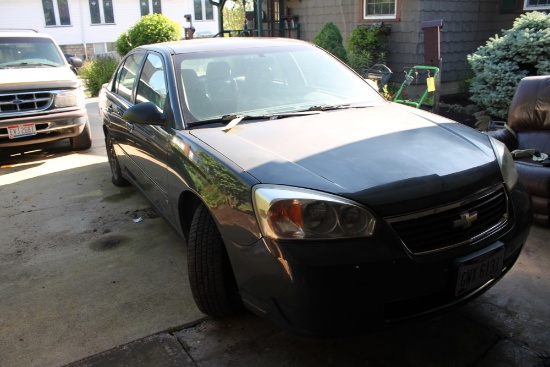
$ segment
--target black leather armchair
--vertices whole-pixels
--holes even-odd
[[[489,132],[490,135],[503,142],[510,151],[532,149],[550,155],[550,76],[538,76],[523,78],[517,88],[510,106],[506,129]],[[545,162],[535,161],[531,157],[515,158],[516,166],[520,180],[528,189],[532,197],[535,215],[534,222],[542,225],[550,226],[550,169],[548,158]]]

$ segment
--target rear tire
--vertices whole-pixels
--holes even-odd
[[[197,207],[192,220],[188,242],[188,274],[193,297],[200,311],[214,317],[225,317],[233,315],[243,310],[242,301],[238,293],[238,289],[231,265],[222,239],[215,222],[203,203]]]
[[[113,143],[108,132],[105,139],[105,144],[107,152],[107,155],[111,170],[112,176],[112,180],[111,178],[113,184],[118,187],[123,187],[131,185],[125,178],[123,178],[119,162],[115,152]]]
[[[74,137],[70,138],[71,144],[71,148],[76,151],[88,149],[90,148],[92,144],[91,137],[91,131],[89,121],[87,120],[85,124],[85,126],[82,132],[78,135]]]

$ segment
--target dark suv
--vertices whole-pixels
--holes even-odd
[[[70,138],[72,150],[90,149],[91,143],[90,127],[86,110],[84,91],[80,82],[71,68],[82,66],[82,61],[75,57],[71,58],[71,66],[67,61],[57,44],[51,36],[30,30],[0,30],[0,149],[10,147],[47,142],[66,138]]]

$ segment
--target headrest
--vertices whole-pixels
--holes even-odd
[[[521,80],[516,90],[510,106],[507,125],[516,132],[531,130],[550,130],[550,76],[535,76],[531,77],[526,77]]]
[[[261,85],[271,83],[273,80],[272,60],[269,58],[257,58],[249,65],[245,74],[245,82],[257,85]]]
[[[214,61],[207,64],[206,77],[209,79],[226,79],[230,78],[231,74],[229,62],[221,61],[218,62]]]
[[[182,78],[184,86],[186,93],[191,93],[193,90],[198,91],[201,89],[201,85],[198,77],[196,73],[193,69],[182,69]]]

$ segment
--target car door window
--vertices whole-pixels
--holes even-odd
[[[145,60],[140,76],[136,94],[136,103],[139,103],[149,101],[154,103],[161,111],[163,110],[167,92],[165,77],[165,69],[161,58],[158,54],[150,53]]]
[[[114,88],[114,92],[123,98],[130,102],[132,101],[132,93],[134,85],[139,67],[144,56],[144,54],[140,53],[134,53],[126,58],[126,59],[119,69],[116,76]]]

